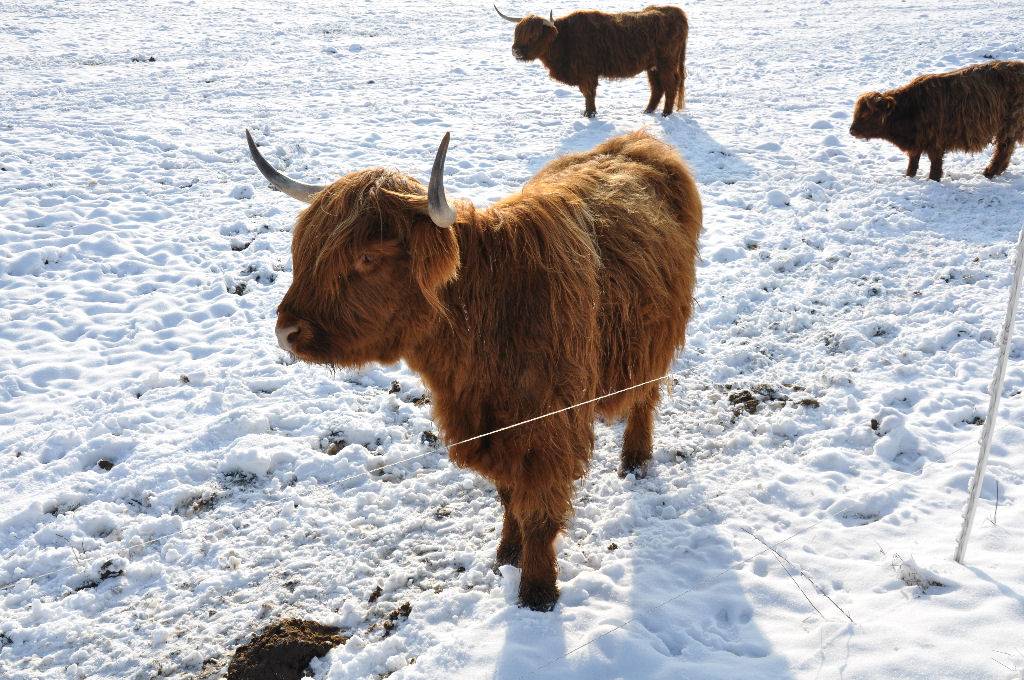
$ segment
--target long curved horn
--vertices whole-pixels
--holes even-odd
[[[302,183],[292,179],[276,170],[262,155],[259,151],[248,129],[245,130],[250,153],[259,170],[270,183],[285,194],[306,203],[311,203],[316,194],[326,188],[327,185],[314,185]]]
[[[552,26],[550,27],[555,27],[553,15],[553,11],[554,10],[550,11],[550,17],[549,19],[544,21],[545,25]]]
[[[494,5],[495,11],[504,19],[511,22],[516,23],[521,22],[522,17],[515,18],[515,17],[508,16],[504,14]]]
[[[428,187],[428,214],[435,225],[441,228],[449,228],[454,224],[457,218],[457,211],[446,199],[443,183],[443,177],[446,154],[450,139],[450,132],[446,132],[438,148],[433,165]]]

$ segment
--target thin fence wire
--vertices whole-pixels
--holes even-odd
[[[657,378],[652,379],[575,404],[461,440],[445,447],[448,451],[458,446],[535,422],[651,384],[677,377],[681,372],[675,371]],[[369,476],[377,472],[438,453],[432,450],[411,456],[354,474],[339,480],[323,485],[322,488],[329,489],[353,480]],[[44,578],[77,568],[78,564],[66,566],[29,577],[29,583],[37,583]],[[189,527],[184,526],[179,529],[141,542],[138,546],[143,547],[172,537],[185,532]],[[0,586],[0,593],[14,588],[18,584],[26,579],[22,578],[11,583]]]

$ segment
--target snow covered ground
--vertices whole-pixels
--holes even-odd
[[[858,94],[991,58],[1024,59],[1024,13],[1018,0],[692,1],[686,109],[668,119],[641,114],[648,95],[645,77],[600,84],[597,119],[582,119],[583,96],[511,56],[512,28],[485,2],[98,2],[13,0],[0,3],[0,674],[7,679],[221,677],[235,648],[274,620],[294,616],[340,626],[350,641],[312,664],[316,678],[1024,678],[1024,332],[1016,331],[989,470],[965,566],[952,560],[1009,287],[1013,244],[1024,216],[1024,151],[992,182],[981,176],[989,154],[951,154],[942,183],[902,177],[906,160],[891,144],[855,140],[846,132]],[[447,463],[420,380],[403,365],[334,372],[293,361],[274,343],[274,308],[290,282],[289,232],[300,205],[267,186],[248,157],[242,130],[250,127],[275,165],[306,182],[323,183],[352,170],[384,164],[425,179],[437,142],[450,129],[447,191],[485,205],[514,191],[549,159],[643,125],[678,147],[696,172],[706,210],[696,315],[657,418],[654,464],[643,481],[614,475],[622,426],[599,424],[592,473],[578,485],[575,518],[558,545],[562,599],[552,614],[515,607],[518,570],[490,571],[501,513],[491,485]],[[408,601],[389,636],[377,624]],[[596,4],[607,11],[638,8],[617,0]],[[549,7],[512,4],[501,9],[520,14]]]

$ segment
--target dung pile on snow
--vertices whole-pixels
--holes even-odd
[[[288,619],[268,627],[246,644],[238,647],[228,667],[227,680],[289,680],[302,678],[313,657],[322,656],[339,644],[344,644],[348,638],[340,635],[339,629],[314,622],[297,619]]]

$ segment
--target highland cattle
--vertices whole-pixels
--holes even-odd
[[[664,95],[663,117],[670,115],[674,108],[683,109],[685,96],[685,67],[688,21],[684,12],[675,6],[649,6],[640,11],[609,13],[597,11],[576,11],[555,20],[552,14],[547,18],[531,15],[524,17],[508,17],[495,7],[501,17],[516,24],[512,52],[521,61],[540,60],[554,80],[579,88],[585,98],[585,117],[596,116],[595,96],[599,78],[619,79],[632,77],[646,70],[651,92],[645,113],[653,113]]]
[[[261,172],[280,190],[309,204],[295,222],[292,247],[293,279],[279,306],[276,333],[280,346],[303,361],[340,367],[405,360],[430,390],[434,417],[449,444],[487,435],[448,449],[451,460],[492,480],[505,512],[495,563],[521,566],[520,602],[535,610],[550,610],[557,600],[555,539],[571,516],[573,483],[587,472],[594,444],[593,417],[626,417],[619,473],[643,475],[652,455],[653,417],[662,381],[683,339],[692,308],[702,209],[694,178],[674,148],[641,131],[608,140],[587,152],[567,154],[548,163],[515,194],[479,210],[469,200],[448,201],[442,184],[449,135],[440,144],[427,187],[408,175],[381,168],[352,172],[325,186],[304,184],[279,173],[263,158],[247,130],[250,152]]]
[[[929,179],[939,181],[943,174],[943,158],[947,151],[979,152],[992,142],[995,146],[994,155],[982,174],[991,179],[1007,170],[1015,145],[1024,140],[1024,61],[993,61],[966,67],[948,73],[921,75],[903,87],[883,92],[867,92],[856,101],[850,134],[861,139],[881,139],[891,142],[910,157],[905,175],[911,178],[917,174],[921,154],[926,154],[930,162]]]

